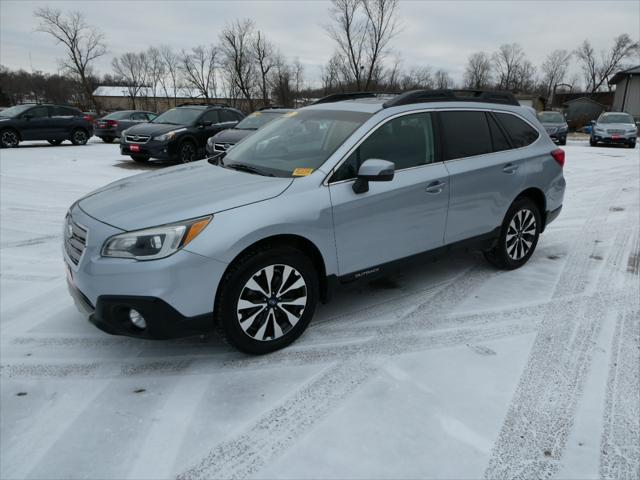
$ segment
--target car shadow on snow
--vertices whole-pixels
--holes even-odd
[[[176,165],[176,163],[166,161],[158,160],[152,160],[148,162],[144,163],[139,163],[132,160],[125,160],[123,159],[114,164],[114,166],[120,168],[128,170],[132,170],[149,171],[157,169]]]

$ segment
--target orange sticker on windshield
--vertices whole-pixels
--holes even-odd
[[[287,113],[283,116],[286,117],[292,117],[298,114],[298,112],[297,111],[294,111]]]
[[[296,177],[301,177],[310,175],[313,171],[315,169],[311,168],[297,168],[293,171],[292,175]]]

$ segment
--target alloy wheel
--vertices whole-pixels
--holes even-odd
[[[251,276],[244,286],[237,302],[237,319],[243,331],[254,340],[263,341],[275,340],[287,334],[300,320],[307,304],[307,285],[302,275],[293,267],[282,264],[276,264],[262,268]]]
[[[85,132],[81,130],[77,130],[73,135],[74,141],[79,144],[85,144],[87,140],[87,136]]]
[[[17,135],[14,131],[10,130],[5,130],[7,131],[2,132],[2,143],[7,147],[15,147],[19,144],[19,139]]]
[[[521,209],[513,216],[508,228],[506,236],[506,247],[507,253],[512,260],[519,260],[526,256],[530,251],[534,243],[536,232],[536,221],[534,213],[528,209]]]
[[[195,158],[195,150],[192,144],[188,143],[186,143],[182,146],[181,151],[181,159],[183,163],[187,163],[192,162]]]

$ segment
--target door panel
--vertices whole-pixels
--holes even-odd
[[[51,121],[49,114],[48,107],[44,106],[38,106],[28,110],[22,117],[21,135],[23,140],[46,140],[52,138],[57,138],[52,128]]]
[[[339,269],[341,276],[442,246],[449,197],[448,174],[442,162],[396,172],[394,179],[389,182],[370,182],[368,193],[356,194],[352,190],[353,180],[329,185],[332,205]]]
[[[71,109],[64,107],[55,107],[50,107],[51,122],[50,120],[51,127],[50,136],[51,139],[64,139],[69,138],[76,123],[76,113]]]

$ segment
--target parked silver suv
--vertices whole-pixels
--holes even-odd
[[[454,91],[413,91],[389,98],[368,94],[347,94],[328,96],[313,105],[284,115],[228,151],[225,156],[130,177],[113,183],[82,198],[71,207],[65,221],[64,250],[70,290],[78,306],[89,313],[91,322],[108,333],[147,338],[171,338],[218,329],[238,350],[261,354],[281,348],[296,339],[310,323],[318,301],[327,301],[336,285],[388,273],[392,267],[462,245],[480,247],[489,261],[500,268],[515,269],[525,264],[534,252],[540,234],[561,210],[565,186],[563,175],[564,152],[555,146],[533,113],[521,107],[510,93]]]

